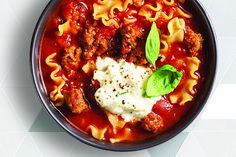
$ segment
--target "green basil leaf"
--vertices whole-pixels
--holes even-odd
[[[156,69],[155,63],[158,58],[160,47],[160,38],[158,30],[155,23],[154,21],[151,27],[151,29],[149,33],[146,41],[145,50],[146,57],[149,63],[151,63],[154,67]]]
[[[155,71],[150,77],[148,80],[146,88],[146,93],[147,97],[157,97],[163,95],[168,94],[174,90],[178,85],[180,82],[182,75],[182,73],[177,71],[173,66],[169,65],[165,65]]]

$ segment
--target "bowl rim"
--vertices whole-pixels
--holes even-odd
[[[44,9],[39,18],[35,27],[31,41],[30,50],[30,69],[33,80],[33,83],[35,87],[36,92],[39,97],[43,107],[47,112],[51,118],[55,120],[58,125],[65,131],[83,143],[84,143],[91,146],[105,150],[114,151],[134,151],[141,150],[153,147],[161,144],[168,141],[179,134],[180,133],[190,125],[196,118],[200,113],[206,104],[208,99],[211,94],[212,89],[215,82],[215,78],[217,66],[217,39],[215,31],[211,20],[206,10],[203,6],[201,2],[198,1],[200,0],[192,0],[193,2],[197,7],[200,11],[206,22],[209,28],[211,38],[213,45],[214,56],[213,63],[214,63],[212,79],[210,81],[210,85],[202,104],[189,120],[187,121],[179,128],[171,134],[164,138],[155,142],[152,142],[148,144],[144,145],[140,145],[128,147],[124,147],[106,146],[90,140],[84,138],[78,135],[74,132],[72,131],[55,116],[54,113],[47,103],[41,91],[44,87],[43,83],[37,80],[41,78],[41,74],[38,74],[41,72],[37,72],[36,68],[40,68],[39,67],[39,65],[36,65],[35,58],[37,52],[36,51],[37,36],[39,33],[43,23],[43,21],[46,15],[55,4],[55,2],[59,4],[58,0],[50,0]],[[41,39],[41,34],[40,36],[40,41]],[[39,69],[37,70],[40,71]]]

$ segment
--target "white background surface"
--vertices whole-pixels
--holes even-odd
[[[235,100],[236,78],[236,33],[235,29],[236,25],[236,1],[232,0],[200,0],[208,12],[212,20],[218,40],[218,65],[217,76],[213,92],[204,110],[192,124],[183,132],[176,137],[165,143],[150,149],[134,152],[119,153],[100,150],[88,146],[76,140],[66,133],[61,130],[49,117],[42,107],[34,88],[31,78],[29,63],[29,59],[30,43],[34,28],[39,17],[43,9],[50,0],[1,0],[0,9],[1,20],[0,27],[0,101],[1,108],[0,113],[0,157],[17,156],[59,156],[63,157],[74,156],[114,156],[157,157],[170,157],[174,156],[181,157],[236,157],[236,104]]]

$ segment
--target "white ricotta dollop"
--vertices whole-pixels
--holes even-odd
[[[93,79],[100,81],[100,87],[95,93],[95,99],[103,109],[107,110],[112,113],[121,115],[123,119],[127,122],[133,119],[140,120],[146,115],[151,112],[153,106],[160,97],[148,98],[143,97],[144,90],[144,86],[148,79],[152,73],[151,69],[140,66],[137,66],[132,63],[129,63],[124,60],[116,61],[108,57],[102,58],[98,57],[96,62],[96,66],[97,70],[94,71]]]

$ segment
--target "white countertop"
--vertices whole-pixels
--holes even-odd
[[[0,31],[0,103],[1,107],[0,114],[0,157],[17,156],[31,156],[35,157],[50,156],[64,157],[83,156],[102,156],[143,157],[228,157],[236,157],[236,102],[234,98],[236,97],[236,47],[236,1],[230,0],[199,0],[207,10],[212,20],[216,33],[218,41],[218,63],[217,76],[212,94],[203,111],[191,125],[185,130],[174,138],[167,142],[158,146],[145,150],[134,152],[112,152],[97,149],[86,145],[73,138],[62,130],[48,115],[42,106],[40,101],[34,89],[29,66],[29,55],[31,38],[37,21],[42,11],[50,0],[1,0],[0,11],[1,18]]]

